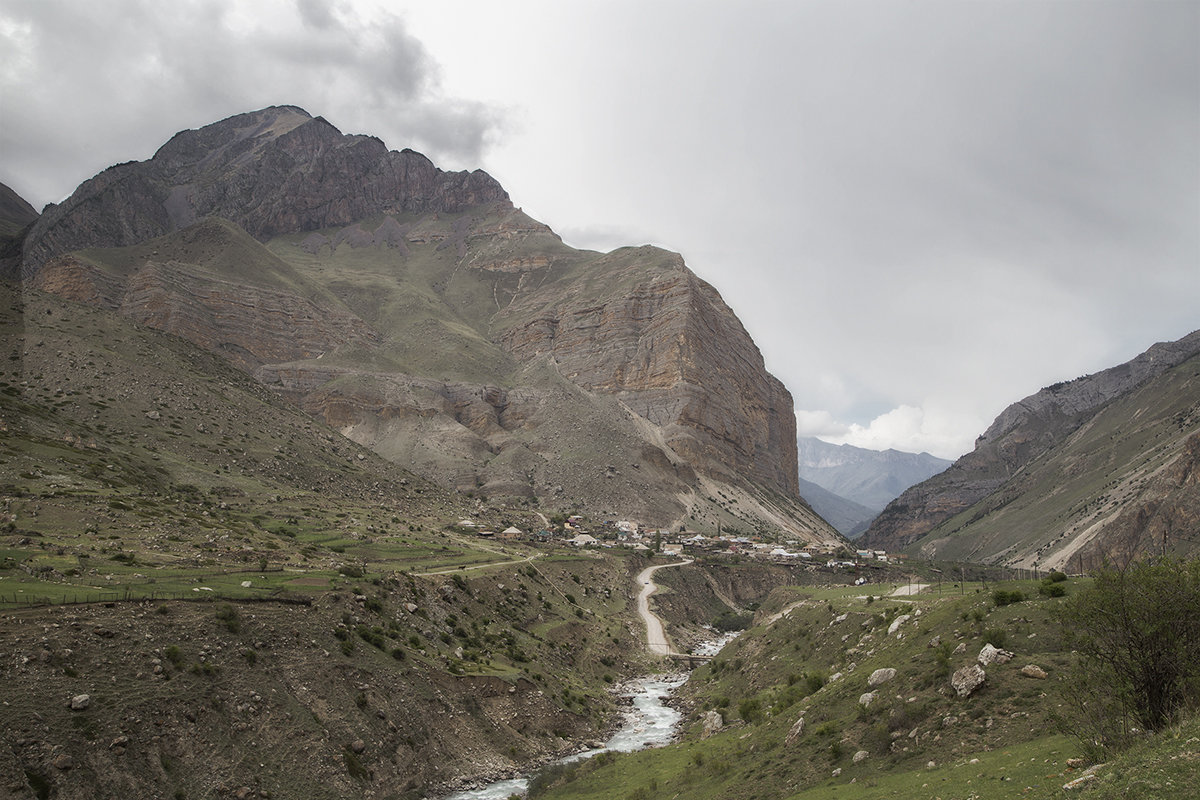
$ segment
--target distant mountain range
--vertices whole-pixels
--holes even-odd
[[[814,437],[799,437],[798,442],[799,473],[802,481],[816,487],[817,492],[806,486],[801,491],[812,506],[844,534],[852,538],[864,532],[872,519],[907,488],[928,478],[949,467],[951,462],[926,453],[914,454],[890,449],[882,452],[847,445],[833,445]]]
[[[764,531],[820,542],[838,536],[799,496],[792,396],[765,368],[760,351],[716,290],[692,273],[677,254],[652,247],[626,247],[604,254],[568,248],[552,230],[515,209],[503,188],[485,172],[444,172],[413,150],[390,151],[375,137],[346,135],[300,108],[280,105],[174,135],[149,161],[118,164],[82,184],[68,199],[37,214],[11,192],[0,196],[7,272],[30,286],[183,337],[233,364],[358,443],[443,486],[505,502],[696,530]]]
[[[888,550],[906,550],[918,556],[1078,571],[1105,561],[1121,562],[1146,553],[1193,553],[1200,550],[1200,334],[1199,330],[1175,342],[1159,343],[1125,364],[1044,389],[1008,407],[978,439],[975,448],[943,472],[903,492],[871,525],[861,541]]]

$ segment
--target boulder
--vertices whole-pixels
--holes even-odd
[[[804,729],[805,721],[804,717],[802,715],[794,724],[785,738],[785,744],[789,745],[795,742],[802,734]]]
[[[981,650],[977,658],[978,662],[981,666],[988,666],[994,663],[1001,664],[1006,663],[1015,656],[1012,652],[994,647],[991,643],[987,643]]]
[[[875,692],[869,692],[861,695],[858,701],[859,704],[865,707],[869,707],[875,698]]]
[[[701,738],[706,739],[722,729],[724,724],[721,714],[715,710],[710,710],[704,715],[703,722],[703,729]]]
[[[951,678],[951,685],[960,697],[968,697],[986,681],[986,671],[978,664],[971,664],[955,671]]]
[[[1036,679],[1046,679],[1047,675],[1046,671],[1037,665],[1030,664],[1025,666],[1021,670],[1021,674],[1024,676]]]
[[[871,688],[876,687],[893,679],[896,675],[896,670],[893,668],[882,668],[874,671],[869,678],[868,683]]]
[[[896,618],[890,625],[888,629],[888,635],[895,634],[900,627],[913,616],[909,614],[903,614]]]
[[[87,694],[78,694],[80,695],[73,696],[69,702],[69,708],[74,711],[79,711],[86,710],[90,704],[90,696]]]
[[[853,763],[859,763],[869,757],[869,752],[864,750],[858,750],[853,756]]]

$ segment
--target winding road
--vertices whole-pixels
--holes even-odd
[[[640,572],[635,579],[637,583],[641,588],[637,598],[637,611],[646,625],[647,633],[647,648],[652,654],[664,656],[678,655],[672,649],[666,635],[662,620],[649,610],[649,598],[658,588],[651,578],[658,569],[681,566],[692,563],[691,559],[683,561],[667,564],[661,564],[649,567]]]

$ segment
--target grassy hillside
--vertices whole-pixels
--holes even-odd
[[[968,560],[1077,571],[1100,564],[1105,557],[1125,559],[1140,551],[1190,553],[1200,546],[1190,525],[1170,532],[1166,542],[1135,538],[1120,543],[1106,530],[1123,512],[1149,508],[1163,496],[1152,480],[1183,453],[1189,439],[1200,432],[1200,357],[1194,357],[1104,407],[1090,422],[1032,462],[984,500],[938,526],[910,548],[912,552],[941,559]],[[1187,501],[1194,516],[1200,499],[1192,487]]]
[[[0,718],[10,746],[0,751],[0,781],[18,797],[93,797],[97,791],[142,796],[166,790],[178,797],[198,797],[250,787],[279,796],[359,796],[387,782],[400,797],[420,797],[454,778],[506,771],[568,749],[601,731],[616,710],[609,690],[615,681],[647,668],[627,606],[633,563],[482,540],[453,527],[465,515],[491,527],[541,525],[535,512],[488,504],[438,489],[316,422],[216,356],[103,311],[0,287],[0,338],[10,349],[0,379],[0,630],[5,701]],[[87,710],[70,711],[66,701],[83,693],[91,697]]]
[[[781,589],[757,612],[756,625],[695,674],[686,686],[689,715],[681,742],[666,749],[605,758],[577,768],[566,784],[536,796],[554,798],[779,798],[973,796],[984,798],[1048,796],[1078,771],[1066,761],[1078,753],[1073,741],[1055,733],[1054,718],[1067,712],[1061,686],[1071,657],[1062,651],[1051,612],[1060,600],[1041,597],[1030,583],[944,586],[941,597],[927,590],[913,599],[860,597],[865,587]],[[972,662],[989,641],[1015,653],[1011,661],[986,667],[986,683],[968,697],[959,697],[949,684],[952,673]],[[996,606],[996,591],[1021,590],[1033,599]],[[880,669],[895,669],[895,675],[872,689],[868,679]],[[1049,674],[1046,680],[1024,676],[1021,669],[1033,663]],[[722,719],[723,729],[705,738],[705,720],[710,717]],[[865,705],[862,696],[873,691],[875,696]]]

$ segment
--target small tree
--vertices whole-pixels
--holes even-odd
[[[1088,746],[1103,749],[1121,746],[1136,727],[1155,732],[1173,723],[1182,711],[1200,705],[1200,562],[1165,558],[1134,563],[1122,570],[1104,568],[1096,575],[1094,585],[1064,603],[1061,613],[1065,642],[1079,653],[1078,671],[1073,686],[1080,699],[1075,732]]]

